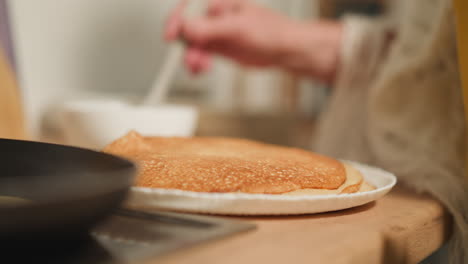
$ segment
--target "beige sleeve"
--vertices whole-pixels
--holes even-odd
[[[367,105],[369,90],[381,66],[385,61],[386,37],[392,28],[386,19],[382,18],[373,19],[360,16],[347,16],[343,18],[344,34],[340,55],[340,62],[334,86],[326,108],[321,114],[315,140],[313,144],[313,149],[318,152],[344,159],[350,159],[362,162],[371,162],[370,155],[364,131],[367,126]]]
[[[407,11],[408,15],[404,20],[398,36],[384,67],[380,69],[379,75],[369,90],[367,124],[367,131],[369,148],[377,165],[395,173],[401,182],[411,187],[416,191],[429,193],[441,201],[452,214],[455,225],[450,251],[451,263],[468,263],[468,203],[467,186],[464,180],[464,156],[466,152],[466,134],[462,98],[457,61],[457,51],[451,2],[447,0],[413,0]]]
[[[441,201],[453,215],[455,226],[450,253],[453,263],[468,263],[468,202],[467,187],[464,178],[465,169],[464,158],[466,151],[466,133],[462,99],[457,62],[457,51],[451,6],[451,1],[447,0],[409,0],[397,25],[383,20],[373,20],[361,17],[346,17],[343,21],[345,28],[345,33],[341,56],[341,64],[334,89],[326,110],[322,114],[316,135],[315,150],[319,152],[340,158],[372,164],[393,172],[398,176],[400,183],[408,185],[416,191],[429,193]],[[393,31],[396,35],[396,39],[390,47],[386,44],[386,34]]]

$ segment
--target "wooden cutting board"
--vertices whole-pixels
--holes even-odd
[[[0,46],[0,138],[25,139],[26,137],[25,132],[23,111],[22,110],[22,105],[19,93],[19,89],[16,80],[15,75],[5,55],[3,48]]]
[[[182,263],[199,264],[213,264],[217,263],[230,264],[242,263],[249,264],[257,264],[261,263],[276,264],[284,263],[291,264],[321,263],[332,264],[391,264],[395,263],[414,264],[418,263],[437,249],[446,242],[451,233],[451,220],[450,216],[441,203],[427,195],[422,195],[398,186],[387,195],[373,203],[351,209],[327,213],[298,216],[244,217],[236,218],[254,223],[258,226],[256,230],[197,246],[187,250],[182,250],[168,255],[164,258],[155,258],[138,264],[178,264]]]

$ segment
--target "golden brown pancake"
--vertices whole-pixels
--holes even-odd
[[[345,166],[347,179],[339,188],[331,190],[327,189],[301,189],[290,192],[284,193],[284,195],[316,195],[333,194],[350,193],[354,193],[359,191],[363,184],[363,177],[361,173],[356,169],[350,165],[345,163],[344,166]]]
[[[153,137],[143,137],[134,131],[108,145],[103,152],[122,156],[133,160],[140,164],[140,171],[137,177],[135,185],[146,187],[176,189],[200,192],[235,192],[273,194],[281,194],[304,189],[337,190],[341,192],[352,192],[353,184],[357,192],[363,179],[358,171],[358,181],[353,177],[354,183],[344,186],[352,189],[339,189],[347,180],[346,174],[348,169],[340,162],[334,159],[307,151],[299,149],[278,146],[241,139],[209,137],[177,138]]]
[[[371,191],[376,189],[376,187],[371,184],[367,182],[363,182],[363,183],[359,189],[358,191],[361,192]]]

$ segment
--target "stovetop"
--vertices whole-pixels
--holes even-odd
[[[7,245],[0,245],[2,249],[2,259],[8,259],[13,263],[45,263],[76,264],[80,263],[93,264],[133,263],[150,258],[155,258],[174,251],[183,249],[209,240],[217,239],[240,232],[254,229],[254,225],[243,221],[239,221],[218,217],[151,211],[138,211],[122,209],[113,214],[110,218],[83,237],[74,240],[60,241],[37,241],[28,245],[15,246]]]

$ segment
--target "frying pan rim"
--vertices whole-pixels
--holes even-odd
[[[112,154],[85,148],[61,144],[29,140],[18,139],[0,138],[0,147],[3,142],[15,143],[18,142],[22,144],[33,144],[40,146],[58,147],[65,150],[76,151],[81,151],[86,154],[96,155],[96,157],[107,157],[113,159],[113,162],[122,164],[116,168],[108,168],[104,171],[100,172],[102,174],[110,174],[117,173],[124,175],[123,177],[129,181],[125,183],[113,185],[106,189],[100,189],[99,191],[89,192],[82,192],[72,195],[65,195],[44,201],[36,201],[32,204],[23,204],[11,207],[0,207],[0,212],[5,212],[11,210],[22,210],[55,204],[60,204],[85,199],[91,196],[97,196],[109,194],[115,192],[125,191],[128,193],[132,185],[131,183],[135,176],[138,170],[138,164],[128,159]],[[21,182],[23,180],[17,180],[17,182]]]

